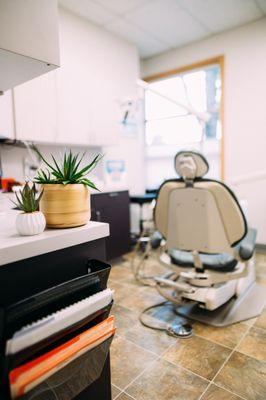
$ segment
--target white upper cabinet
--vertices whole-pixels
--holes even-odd
[[[53,71],[48,73],[14,88],[14,102],[15,110],[16,132],[16,138],[20,140],[26,140],[44,143],[55,143],[58,131],[57,126],[57,99],[55,71]]]
[[[64,63],[60,69],[61,70],[56,71],[57,87],[58,115],[58,134],[55,141],[58,143],[74,145],[92,145],[90,136],[91,134],[91,118],[92,120],[90,105],[93,100],[91,97],[91,92],[87,90],[86,83],[84,79],[85,71],[84,72],[85,67],[81,60],[76,60],[75,57],[69,57],[64,56]]]
[[[119,121],[121,117],[120,102],[131,93],[135,83],[134,77],[137,76],[136,65],[136,54],[132,46],[69,12],[60,9],[59,28],[60,68],[38,77],[14,88],[14,98],[16,129],[16,138],[43,143],[59,144],[73,146],[102,146],[115,145],[118,141],[121,128]]]
[[[11,90],[7,90],[4,94],[0,96],[0,138],[5,138],[14,139],[14,128],[13,109],[12,94]]]
[[[110,60],[118,57],[113,53],[112,42],[108,33],[78,17],[64,10],[60,10],[60,53],[61,67],[56,71],[57,79],[58,103],[58,133],[57,141],[61,143],[78,144],[88,146],[115,144],[117,139],[117,132],[119,128],[117,113],[113,111],[117,109],[117,81],[114,77],[113,70],[110,66]]]
[[[5,91],[15,86],[52,70],[59,65],[58,26],[58,19],[57,0],[21,0],[17,1],[11,0],[0,0],[0,91]]]

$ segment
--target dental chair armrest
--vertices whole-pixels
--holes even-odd
[[[238,255],[241,260],[246,261],[250,259],[253,256],[255,248],[257,232],[255,229],[248,229],[248,231],[246,235],[242,240],[241,242],[236,245],[235,250],[236,250]]]
[[[158,249],[160,247],[163,237],[160,233],[159,231],[156,231],[151,235],[150,240],[150,241],[152,249]]]

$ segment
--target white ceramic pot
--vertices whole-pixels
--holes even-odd
[[[17,230],[20,235],[27,236],[36,235],[42,233],[44,230],[46,225],[46,221],[44,215],[41,211],[35,211],[37,212],[29,213],[19,213],[16,219],[16,226]]]

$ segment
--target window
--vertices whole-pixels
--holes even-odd
[[[150,82],[149,89],[145,91],[145,136],[148,171],[147,180],[147,188],[157,187],[165,180],[176,176],[173,166],[173,157],[180,149],[191,148],[202,151],[211,162],[211,176],[221,178],[220,167],[221,162],[220,157],[221,128],[220,115],[221,91],[221,69],[219,64],[212,64],[199,69],[191,70],[176,75]],[[209,120],[203,124],[198,117],[189,113],[182,106],[176,105],[173,101],[193,107],[196,111],[209,115]]]

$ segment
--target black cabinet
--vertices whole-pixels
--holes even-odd
[[[88,267],[90,267],[91,272],[95,272],[92,265],[89,260],[92,259],[105,260],[105,237],[88,243],[84,243],[70,247],[15,262],[7,265],[0,266],[0,400],[6,400],[10,398],[7,392],[6,381],[2,379],[4,360],[5,349],[4,332],[4,309],[7,305],[59,284],[83,275],[88,274]],[[78,395],[75,398],[75,400],[111,400],[111,386],[110,359],[108,355],[100,375],[98,379],[96,380]]]
[[[106,240],[106,259],[110,260],[120,256],[130,251],[130,216],[129,207],[130,203],[128,191],[116,191],[118,192],[96,193],[91,196],[91,209],[92,215],[91,219],[94,221],[110,223],[110,236]]]

